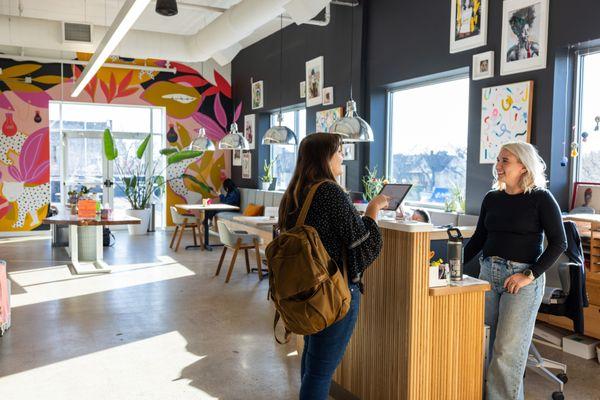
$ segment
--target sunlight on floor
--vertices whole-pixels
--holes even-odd
[[[178,373],[190,365],[205,359],[207,355],[199,356],[186,351],[187,340],[178,332],[175,331],[48,365],[0,378],[3,399],[31,399],[40,398],[63,399],[88,399],[93,392],[93,398],[128,399],[162,399],[193,398],[202,400],[217,399],[209,394],[189,384],[190,380],[181,378]],[[147,393],[153,393],[150,398]],[[163,356],[169,354],[168,358]]]
[[[157,282],[195,275],[193,271],[168,256],[159,256],[157,262],[150,263],[111,265],[111,274],[83,275],[72,275],[67,266],[40,268],[9,273],[10,279],[24,289],[25,293],[19,294],[13,293],[11,299],[13,308],[50,301],[85,295]]]
[[[0,244],[10,244],[26,242],[37,241],[51,240],[51,237],[48,235],[37,235],[35,236],[28,236],[12,237],[0,238]]]

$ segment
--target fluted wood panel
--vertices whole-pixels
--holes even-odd
[[[399,399],[481,399],[482,389],[484,291],[480,291],[441,296],[430,296],[428,285],[428,257],[430,238],[427,232],[404,232],[382,228],[384,247],[379,259],[366,271],[364,279],[366,292],[363,297],[357,324],[343,360],[334,377],[334,381],[353,394],[364,400]]]

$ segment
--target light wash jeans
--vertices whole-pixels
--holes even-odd
[[[491,290],[485,294],[485,322],[490,328],[490,343],[489,358],[490,362],[487,373],[486,394],[487,400],[524,400],[523,378],[533,333],[536,316],[543,297],[545,285],[545,274],[541,275],[530,284],[520,289],[517,294],[510,294],[503,286],[506,279],[510,276],[529,268],[530,264],[514,262],[494,256],[479,259],[481,267],[479,278],[488,281],[491,285]]]

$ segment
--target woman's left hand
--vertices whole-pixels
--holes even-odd
[[[521,273],[515,273],[506,279],[503,286],[507,289],[508,293],[517,294],[520,288],[528,285],[533,282],[533,277],[529,277]]]

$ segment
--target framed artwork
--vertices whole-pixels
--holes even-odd
[[[494,164],[501,145],[510,141],[530,141],[533,88],[533,80],[509,84],[482,89],[481,129],[480,144],[480,163]]]
[[[343,146],[343,152],[344,160],[350,161],[355,160],[355,144],[353,143],[344,143]]]
[[[323,89],[323,105],[332,105],[334,101],[333,100],[333,87],[327,87]]]
[[[330,128],[334,122],[342,118],[343,116],[343,107],[338,107],[330,109],[316,112],[316,132],[323,132],[328,133]]]
[[[242,178],[245,179],[251,179],[252,176],[251,171],[251,152],[249,151],[243,151],[242,156],[241,165],[242,163]]]
[[[472,78],[474,80],[478,80],[482,79],[494,77],[494,51],[489,51],[487,52],[473,55]]]
[[[248,142],[250,149],[255,149],[256,136],[255,131],[256,133],[255,126],[255,114],[244,115],[244,136]]]
[[[487,44],[487,40],[488,0],[451,0],[450,42],[450,53],[455,53],[474,48],[483,46]]]
[[[503,4],[502,35],[500,65],[500,74],[504,75],[545,68],[547,56],[548,16],[548,6],[549,0],[506,0]]]
[[[569,213],[580,213],[593,214],[600,213],[600,183],[584,182],[575,182],[574,185],[572,199]]]
[[[306,96],[306,81],[302,81],[301,83],[300,81],[300,98],[305,98]]]
[[[323,84],[324,80],[323,75],[323,57],[321,56],[306,62],[306,103],[307,107],[323,104]]]
[[[235,166],[240,166],[242,165],[241,156],[242,158],[241,152],[243,151],[239,150],[234,150],[232,153],[232,165]]]
[[[261,80],[262,81],[257,81],[252,83],[251,87],[252,91],[252,102],[251,100],[252,105],[252,109],[255,109],[262,108],[264,103],[264,92],[263,81]]]

